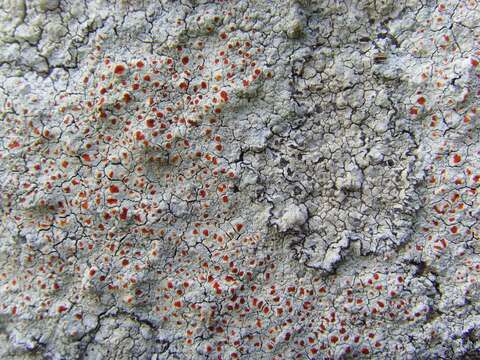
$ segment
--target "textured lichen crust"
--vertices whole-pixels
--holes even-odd
[[[478,103],[480,91],[479,6],[476,1],[319,1],[107,1],[9,0],[0,4],[0,195],[2,220],[0,226],[0,359],[438,359],[476,358],[480,355],[479,218],[480,149]]]

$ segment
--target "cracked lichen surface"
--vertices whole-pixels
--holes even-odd
[[[480,7],[475,0],[427,1],[406,0],[312,1],[122,1],[4,0],[0,6],[0,176],[2,221],[0,231],[0,358],[5,359],[345,359],[353,358],[426,359],[478,358],[480,351],[480,282],[479,206],[480,160],[478,98],[480,91]]]

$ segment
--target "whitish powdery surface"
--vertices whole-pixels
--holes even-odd
[[[0,359],[316,359],[475,359],[480,357],[480,260],[479,255],[480,113],[480,7],[475,0],[357,0],[196,1],[4,0],[0,5],[0,186],[2,220],[0,226]]]

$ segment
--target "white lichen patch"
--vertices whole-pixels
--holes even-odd
[[[432,2],[390,1],[122,1],[10,0],[0,5],[0,270],[0,359],[339,359],[360,358],[443,359],[475,358],[480,350],[478,305],[480,262],[478,185],[480,181],[479,115],[480,59],[478,40],[479,4],[474,0]]]

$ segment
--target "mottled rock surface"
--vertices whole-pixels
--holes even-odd
[[[410,359],[480,358],[480,244],[479,240],[480,128],[480,6],[475,0],[239,1],[194,1],[4,0],[0,6],[0,184],[2,220],[0,226],[0,359],[338,359],[361,358]]]

